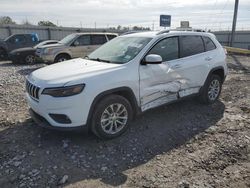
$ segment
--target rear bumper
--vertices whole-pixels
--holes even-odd
[[[54,130],[67,131],[82,130],[86,130],[86,131],[88,130],[87,126],[84,125],[75,127],[57,127],[53,126],[44,118],[38,114],[30,108],[29,111],[30,114],[32,118],[38,126],[45,128]]]

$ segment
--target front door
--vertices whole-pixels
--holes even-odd
[[[75,40],[70,47],[71,55],[72,53],[72,58],[82,57],[82,58],[88,55],[89,53],[91,42],[91,40],[90,35],[82,35],[80,36],[76,39]]]
[[[25,36],[23,35],[15,35],[13,36],[6,41],[8,46],[8,51],[11,51],[15,49],[22,48],[26,47],[27,41]]]
[[[177,69],[170,66],[177,64],[179,61],[179,46],[178,37],[169,37],[171,38],[166,38],[158,42],[146,55],[152,54],[156,54],[161,56],[164,61],[160,64],[154,64],[140,65],[140,94],[141,110],[144,111],[151,108],[156,107],[174,100],[177,100],[178,96],[178,92],[180,91],[181,87],[182,79],[182,75],[180,75],[174,70]]]

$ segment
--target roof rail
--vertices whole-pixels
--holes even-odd
[[[161,35],[162,34],[169,33],[171,31],[169,30],[161,30],[163,31],[159,31],[156,35]]]
[[[128,31],[119,35],[123,36],[122,35],[134,34],[134,33],[147,32],[145,31],[141,30],[143,31]]]

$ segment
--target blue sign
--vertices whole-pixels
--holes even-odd
[[[165,27],[170,27],[171,25],[171,16],[169,15],[160,15],[160,26]]]

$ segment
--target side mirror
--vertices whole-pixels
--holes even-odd
[[[156,54],[149,54],[151,55],[147,55],[143,61],[141,63],[142,65],[151,64],[161,64],[162,62],[163,61],[161,56]]]

